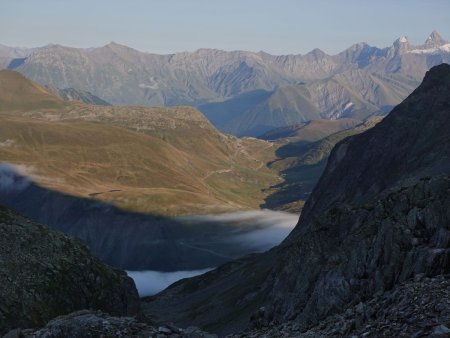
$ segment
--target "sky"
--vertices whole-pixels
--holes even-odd
[[[415,44],[421,44],[433,30],[438,30],[445,39],[450,40],[450,0],[251,0],[0,0],[0,44],[11,46],[35,47],[53,43],[82,48],[102,46],[112,41],[143,51],[163,54],[207,48],[234,50],[264,51],[274,54],[303,54],[315,48],[319,48],[330,54],[335,54],[357,42],[365,42],[378,47],[390,46],[396,38],[405,35]]]

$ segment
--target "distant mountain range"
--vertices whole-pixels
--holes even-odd
[[[114,43],[99,48],[81,49],[52,45],[31,49],[15,48],[0,46],[0,67],[17,70],[29,78],[42,84],[62,89],[69,88],[90,92],[101,99],[116,105],[134,105],[157,106],[189,105],[197,106],[220,130],[237,135],[257,136],[271,129],[310,120],[348,118],[363,120],[372,114],[385,113],[411,93],[429,68],[443,62],[450,62],[450,43],[443,39],[437,32],[433,32],[421,46],[414,46],[404,37],[397,39],[392,46],[382,49],[363,43],[356,44],[336,55],[329,55],[318,49],[303,55],[291,55],[275,56],[263,52],[227,51],[208,49],[165,55],[146,53]]]

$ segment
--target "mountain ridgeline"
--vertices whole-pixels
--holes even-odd
[[[249,257],[227,264],[205,275],[176,283],[160,294],[144,301],[144,308],[147,313],[157,315],[163,320],[185,323],[191,322],[213,331],[224,333],[238,331],[250,326],[256,329],[279,323],[295,323],[296,329],[292,336],[299,337],[328,316],[351,311],[357,305],[363,308],[366,301],[418,276],[444,276],[450,272],[450,215],[449,211],[450,167],[450,65],[442,64],[431,69],[426,75],[421,85],[387,117],[370,130],[344,139],[333,149],[324,173],[306,204],[298,224],[294,230],[282,244],[263,254]],[[342,327],[341,335],[349,335],[356,330],[362,330],[370,315],[362,315],[352,326]],[[416,322],[416,313],[411,319]],[[371,318],[378,318],[375,312]]]
[[[276,56],[261,52],[234,51],[230,52],[208,49],[165,55],[146,53],[115,43],[92,49],[79,49],[53,45],[27,50],[4,47],[0,48],[0,66],[18,71],[41,84],[63,89],[74,88],[79,91],[86,91],[112,104],[158,106],[189,105],[199,107],[219,130],[238,135],[257,136],[273,128],[319,119],[355,118],[361,121],[373,114],[386,113],[412,92],[429,68],[443,62],[450,62],[450,44],[434,31],[422,45],[414,46],[404,37],[398,39],[389,47],[381,49],[359,42],[337,55],[329,55],[318,49],[304,55],[290,55]]]

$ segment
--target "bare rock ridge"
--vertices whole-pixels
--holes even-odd
[[[341,117],[363,119],[374,113],[386,113],[410,94],[429,68],[443,62],[450,62],[450,44],[434,31],[423,45],[413,46],[405,37],[400,38],[387,48],[376,48],[360,42],[336,55],[329,55],[317,49],[303,55],[288,55],[276,56],[261,52],[234,51],[230,52],[208,49],[165,55],[145,53],[114,43],[101,47],[87,50],[51,45],[27,51],[0,46],[0,67],[13,69],[42,84],[62,88],[75,88],[89,92],[113,104],[157,106],[188,105],[198,106],[220,130],[237,135],[257,136],[271,129],[314,119],[336,119]]]
[[[89,309],[101,310],[116,316],[134,316],[139,314],[140,310],[139,298],[133,281],[123,271],[112,269],[104,264],[81,242],[67,237],[43,225],[34,223],[4,207],[0,206],[0,284],[0,334],[16,328],[31,328],[43,325],[52,318],[78,310]]]
[[[373,128],[361,134],[344,139],[334,148],[324,173],[308,201],[298,225],[284,243],[266,253],[227,264],[205,275],[177,283],[159,295],[146,299],[143,305],[145,313],[158,315],[161,321],[169,320],[181,325],[191,323],[221,334],[239,331],[248,326],[256,328],[292,321],[300,332],[305,332],[325,318],[339,313],[390,289],[421,274],[431,277],[450,273],[450,213],[448,207],[450,200],[450,139],[448,131],[450,127],[450,65],[443,64],[428,71],[422,84],[386,118]],[[436,317],[431,326],[450,326]]]

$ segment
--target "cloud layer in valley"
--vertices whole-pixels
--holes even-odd
[[[227,245],[234,246],[232,245],[246,246],[250,252],[261,252],[267,250],[280,243],[289,233],[295,226],[298,220],[298,215],[284,212],[265,210],[235,212],[216,215],[186,216],[177,218],[180,220],[188,221],[195,225],[207,223],[228,224],[230,231],[227,241]],[[205,269],[203,270],[181,271],[170,272],[150,271],[128,271],[128,275],[134,279],[140,296],[143,297],[153,295],[161,291],[180,279],[193,277],[204,273],[213,269]]]

